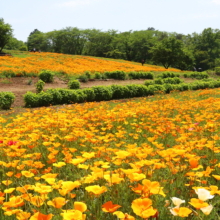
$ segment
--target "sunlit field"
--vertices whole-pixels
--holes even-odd
[[[126,61],[121,61],[110,59],[97,58],[93,57],[81,56],[77,56],[54,53],[50,53],[42,52],[41,53],[21,52],[16,51],[13,53],[14,57],[10,57],[8,56],[4,57],[0,57],[0,73],[13,73],[18,76],[37,76],[41,70],[50,70],[59,73],[71,75],[76,76],[83,74],[85,71],[89,71],[93,73],[98,72],[102,73],[106,71],[114,71],[116,70],[128,72],[133,71],[165,71],[166,69],[160,66],[146,65],[142,66],[141,63],[137,63]],[[179,71],[178,69],[169,68],[168,71]]]
[[[220,119],[220,89],[191,92],[175,93],[168,95],[160,95],[153,97],[124,102],[109,102],[77,104],[68,106],[36,109],[32,109],[13,118],[0,116],[0,176],[1,180],[0,191],[0,202],[1,206],[0,219],[39,220],[59,219],[70,220],[94,219],[98,220],[135,219],[139,220],[144,219],[219,219],[220,201],[220,173],[219,123]]]

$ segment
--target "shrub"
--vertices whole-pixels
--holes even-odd
[[[114,71],[110,72],[105,72],[105,74],[107,77],[108,78],[121,80],[125,80],[126,78],[126,73],[123,71]]]
[[[89,80],[91,77],[91,72],[87,71],[85,71],[85,74]]]
[[[100,73],[99,72],[95,72],[95,79],[101,79],[102,78]]]
[[[77,101],[75,102],[80,103],[85,102],[86,98],[86,94],[81,90],[76,90],[77,97]]]
[[[168,72],[164,72],[162,73],[157,75],[157,78],[163,78],[161,79],[167,78],[171,78],[178,77],[181,75],[178,73]]]
[[[54,81],[54,73],[49,70],[42,70],[39,74],[39,78],[46,83],[50,83]]]
[[[139,76],[141,76],[136,73],[138,72],[132,72],[134,71],[128,73],[129,80],[130,79],[138,79]]]
[[[147,96],[148,94],[148,90],[146,86],[144,85],[136,85],[137,90],[136,91],[136,96],[139,97]]]
[[[215,70],[216,75],[220,75],[220,67],[216,67]]]
[[[126,85],[126,87],[127,87],[129,91],[128,96],[130,98],[138,96],[137,95],[137,88],[135,84],[130,84],[132,85]]]
[[[37,94],[38,93],[42,92],[45,84],[45,82],[41,80],[40,80],[35,84],[36,90]]]
[[[128,98],[129,96],[129,89],[127,87],[119,85],[112,85],[111,88],[113,92],[112,98],[115,99]]]
[[[64,93],[65,91],[64,95],[66,96],[63,96],[63,101],[65,101],[64,103],[68,104],[77,103],[79,99],[78,96],[77,90],[65,90]]]
[[[148,91],[148,95],[154,95],[157,90],[155,86],[154,85],[150,85],[147,87]]]
[[[165,91],[166,93],[170,93],[171,91],[175,90],[175,85],[171,84],[164,84]]]
[[[111,88],[109,87],[99,86],[96,86],[92,87],[92,88],[95,94],[95,101],[99,101],[110,100],[112,99],[113,92]]]
[[[85,75],[81,75],[79,78],[81,81],[85,83],[86,82],[88,82],[88,77]]]
[[[24,45],[20,47],[19,50],[20,51],[27,51],[27,46]]]
[[[164,84],[179,84],[184,82],[184,81],[177,77],[172,77],[174,78],[168,77],[170,78],[164,78],[163,81]]]
[[[71,89],[79,89],[80,87],[80,82],[77,80],[70,80],[68,83],[68,88]]]
[[[85,101],[89,101],[88,102],[96,100],[95,99],[95,95],[94,90],[90,89],[83,89],[83,91],[86,96]]]
[[[139,75],[140,73],[140,78],[143,79],[154,79],[154,74],[151,72],[140,72]]]
[[[13,104],[15,99],[15,95],[11,92],[0,92],[0,109],[2,109],[6,110],[10,109],[12,104]]]
[[[71,103],[70,100],[70,99],[69,95],[70,91],[74,91],[74,90],[60,89],[58,89],[59,93],[61,94],[62,98],[61,104],[67,104]]]
[[[51,93],[47,92],[42,92],[38,94],[37,93],[38,101],[39,106],[48,106],[52,104],[53,100],[53,95]]]
[[[38,101],[38,97],[36,93],[33,93],[28,91],[23,97],[25,103],[25,107],[30,107],[28,108],[33,107],[39,107]]]
[[[144,82],[145,87],[146,86],[153,85],[155,83],[152,81],[148,80]]]
[[[64,104],[63,101],[63,97],[61,91],[60,93],[60,89],[48,89],[46,92],[52,95],[53,98],[51,104],[53,105]]]
[[[209,75],[205,72],[192,72],[190,73],[185,73],[184,76],[186,78],[191,78],[202,79],[209,78]]]
[[[160,85],[164,84],[164,83],[163,79],[159,78],[157,79],[155,79],[154,84],[160,84]]]
[[[165,87],[163,85],[155,84],[154,87],[154,94],[161,92],[163,92],[161,93],[165,92]]]

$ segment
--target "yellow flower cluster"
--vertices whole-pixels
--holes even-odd
[[[108,59],[96,58],[84,56],[77,56],[67,55],[55,53],[31,53],[27,52],[27,57],[22,58],[20,57],[0,57],[0,73],[4,72],[13,72],[18,76],[26,74],[27,75],[38,74],[42,70],[49,70],[66,74],[74,75],[78,75],[84,73],[85,71],[89,71],[93,73],[98,72],[102,73],[106,71],[113,71],[118,70],[127,72],[134,71],[146,71],[144,72],[151,71],[165,71],[166,69],[162,67],[158,66],[149,65],[141,66],[141,64],[129,62],[129,61],[118,61]],[[170,68],[169,71],[178,71],[180,70]]]
[[[0,219],[4,214],[9,219],[32,220],[41,219],[45,220],[56,219],[73,220],[96,219],[112,219],[116,217],[120,219],[139,219],[160,218],[173,219],[173,215],[183,217],[198,215],[201,220],[206,215],[211,215],[210,219],[218,219],[218,210],[215,210],[215,205],[219,199],[220,192],[219,188],[220,148],[219,143],[220,89],[194,92],[175,93],[167,96],[159,95],[148,99],[144,98],[138,101],[118,102],[86,103],[82,105],[76,105],[30,110],[13,118],[0,117],[0,202],[1,206]]]

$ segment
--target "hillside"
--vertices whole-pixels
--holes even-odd
[[[167,70],[160,66],[149,65],[145,64],[143,67],[140,63],[131,62],[122,60],[117,60],[100,58],[84,56],[73,55],[69,55],[54,53],[48,53],[44,52],[38,53],[23,52],[17,51],[12,51],[13,57],[0,57],[0,73],[7,72],[15,73],[18,76],[22,75],[26,75],[30,76],[37,75],[41,70],[48,69],[57,72],[73,75],[79,75],[87,71],[93,72],[98,72],[102,73],[106,71],[112,71],[119,70],[127,72],[134,71],[159,71],[159,72]],[[170,68],[169,71],[174,71],[176,72],[180,70]]]

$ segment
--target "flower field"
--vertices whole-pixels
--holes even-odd
[[[23,52],[24,57],[0,57],[0,74],[4,72],[10,72],[14,73],[18,76],[31,76],[36,75],[42,70],[50,70],[56,72],[60,72],[65,74],[74,75],[78,75],[82,74],[86,71],[89,71],[93,73],[97,71],[98,72],[102,73],[106,71],[112,71],[119,70],[127,72],[134,71],[165,71],[166,69],[162,67],[158,66],[148,65],[147,64],[143,66],[139,63],[134,63],[127,61],[115,61],[107,59],[96,58],[84,56],[74,56],[55,53],[45,53],[47,52],[37,53]],[[169,71],[178,71],[180,70],[170,68]]]
[[[220,116],[220,89],[191,92],[175,93],[168,95],[159,95],[148,99],[144,98],[135,101],[117,102],[87,103],[83,105],[76,105],[30,110],[13,118],[0,116],[0,206],[0,219],[39,220],[62,219],[66,220],[99,219],[111,220],[116,219],[132,220],[151,219],[219,219],[220,201],[219,176],[220,166],[219,126]]]

